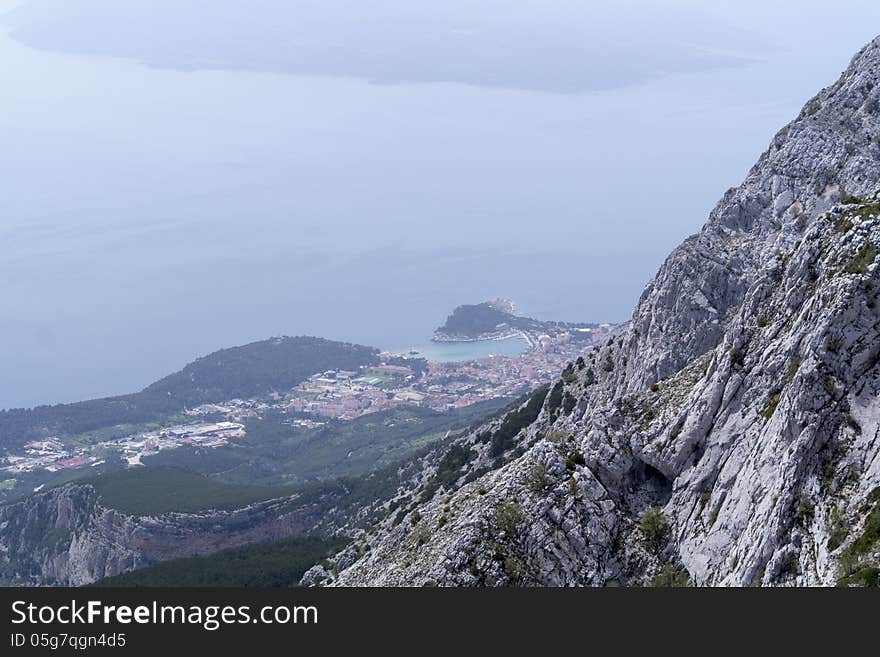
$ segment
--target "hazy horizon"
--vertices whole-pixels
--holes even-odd
[[[830,84],[871,37],[880,8],[868,2],[844,2],[826,16],[818,3],[667,3],[485,2],[444,4],[253,1],[0,0],[0,130],[3,134],[0,277],[5,303],[0,311],[0,363],[7,374],[0,386],[0,409],[131,392],[212,350],[281,334],[309,334],[387,347],[427,338],[455,305],[506,296],[535,317],[576,321],[624,321],[663,259],[684,237],[698,231],[724,190],[739,183],[775,133],[821,88]]]

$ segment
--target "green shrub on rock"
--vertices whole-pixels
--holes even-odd
[[[519,504],[515,501],[506,500],[500,504],[496,512],[496,525],[499,531],[502,531],[509,536],[515,535],[518,528],[523,519],[522,509]]]
[[[639,529],[645,542],[650,549],[657,552],[662,546],[666,538],[670,531],[670,526],[667,519],[660,509],[652,507],[643,512],[639,522]]]
[[[672,588],[680,588],[693,586],[693,582],[686,571],[671,564],[664,565],[659,574],[650,581],[649,587]]]

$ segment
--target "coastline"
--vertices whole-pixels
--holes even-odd
[[[436,332],[431,336],[431,342],[442,343],[475,342],[504,340],[519,337],[524,337],[519,331],[512,331],[505,333],[491,333],[481,334],[477,336],[464,336],[450,335],[440,332]]]
[[[440,340],[426,340],[420,345],[399,348],[387,349],[388,353],[394,353],[404,356],[424,358],[430,362],[444,363],[482,360],[491,356],[508,356],[523,355],[534,352],[533,342],[518,334],[512,334],[503,336],[499,334],[491,339],[477,340],[473,339],[444,341]]]
[[[475,336],[460,336],[450,335],[440,332],[435,332],[431,338],[431,342],[440,344],[461,343],[468,343],[492,341],[502,341],[516,338],[524,340],[528,346],[528,351],[533,350],[538,342],[527,332],[520,330],[514,330],[501,333],[486,333]]]

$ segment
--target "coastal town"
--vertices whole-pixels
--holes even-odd
[[[577,328],[527,333],[528,351],[519,355],[491,355],[473,360],[453,362],[430,362],[407,354],[381,353],[379,363],[356,371],[336,370],[317,373],[289,391],[279,391],[260,399],[234,399],[187,409],[182,420],[170,426],[155,427],[96,442],[82,441],[71,442],[52,437],[27,443],[20,454],[5,455],[0,462],[0,486],[14,486],[16,475],[44,470],[48,473],[99,466],[112,456],[132,466],[142,465],[141,459],[162,451],[188,446],[216,448],[247,439],[246,421],[271,411],[286,414],[293,427],[314,428],[332,421],[349,421],[364,415],[406,406],[420,406],[441,412],[495,399],[514,398],[553,381],[567,364],[605,340],[615,328],[612,324],[599,324],[592,328]]]
[[[232,400],[226,403],[205,405],[191,410],[192,414],[209,416],[222,415],[225,421],[239,423],[270,408],[279,409],[291,415],[293,424],[312,428],[330,419],[346,421],[368,414],[404,406],[422,406],[441,412],[499,398],[514,398],[553,381],[567,364],[606,339],[614,327],[608,323],[592,328],[528,335],[529,351],[519,355],[492,355],[474,360],[451,362],[428,362],[387,352],[380,355],[382,363],[356,371],[335,370],[316,374],[286,393],[277,393],[269,400]]]

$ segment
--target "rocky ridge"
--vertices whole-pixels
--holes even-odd
[[[555,386],[505,418],[498,418],[425,459],[423,474],[384,522],[358,537],[360,558],[323,581],[346,585],[591,585],[661,583],[711,585],[821,585],[877,582],[880,553],[880,351],[878,316],[880,219],[880,37],[860,51],[838,81],[811,100],[795,120],[778,133],[740,186],[726,192],[702,229],[673,252],[644,291],[625,333],[570,365]]]
[[[323,508],[318,504],[298,505],[294,499],[281,498],[258,503],[231,511],[208,511],[200,513],[169,513],[158,516],[135,516],[104,506],[92,486],[85,484],[69,484],[0,508],[0,580],[6,585],[51,585],[78,586],[157,562],[180,557],[199,556],[250,543],[307,534],[321,523]]]

